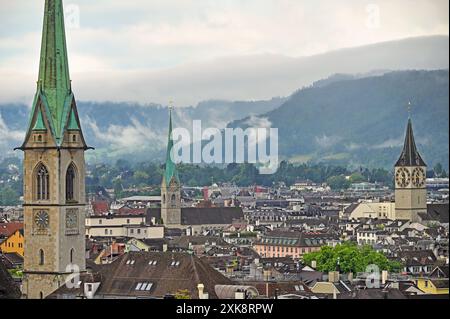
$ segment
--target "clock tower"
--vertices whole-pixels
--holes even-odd
[[[175,227],[181,225],[181,185],[176,165],[172,158],[173,147],[172,124],[172,108],[170,108],[169,123],[169,131],[165,169],[161,185],[161,218],[164,224],[169,227]]]
[[[407,127],[405,142],[401,155],[395,166],[395,211],[396,219],[403,220],[418,221],[418,213],[427,212],[427,200],[426,177],[426,165],[418,151],[415,142],[411,119],[409,119]]]
[[[69,75],[62,0],[45,0],[45,8],[39,73],[37,88],[32,107],[25,140],[20,148],[24,153],[24,232],[25,238],[23,294],[24,298],[37,299],[46,297],[65,283],[71,273],[85,271],[85,167],[84,152],[88,149],[84,139]]]

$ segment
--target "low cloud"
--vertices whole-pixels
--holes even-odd
[[[142,123],[133,117],[131,120],[132,125],[127,126],[111,125],[105,130],[100,129],[94,120],[85,117],[84,121],[85,125],[93,131],[95,137],[116,149],[135,149],[140,147],[138,146],[149,145],[154,145],[157,147],[163,147],[163,135],[157,133],[151,130],[148,125]]]
[[[316,136],[315,139],[314,138],[316,144],[320,147],[326,149],[330,148],[340,143],[342,139],[341,137],[337,136],[328,136],[324,134],[325,135],[320,136]]]

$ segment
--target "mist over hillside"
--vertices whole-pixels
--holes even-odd
[[[417,144],[427,164],[431,166],[439,162],[448,167],[449,147],[449,94],[448,90],[449,80],[449,70],[434,71],[398,71],[379,76],[360,78],[342,75],[333,77],[329,80],[298,91],[279,108],[255,118],[268,122],[270,126],[279,128],[280,152],[284,158],[299,162],[310,161],[373,167],[391,168],[400,153],[404,138],[408,115],[406,106],[408,101],[412,102],[412,120]],[[229,124],[231,127],[247,127],[249,118]]]
[[[375,70],[424,70],[447,69],[449,65],[449,36],[429,36],[412,38],[338,50],[312,56],[296,57],[268,54],[241,56],[232,56],[194,63],[180,65],[167,69],[150,70],[142,69],[137,71],[127,70],[96,71],[80,73],[75,69],[71,69],[74,91],[79,101],[114,102],[127,101],[143,104],[155,103],[165,105],[172,99],[177,107],[193,105],[208,100],[243,101],[258,100],[268,100],[276,96],[289,96],[293,92],[316,81],[337,73],[356,74],[371,72]],[[37,75],[35,73],[25,74],[15,72],[4,74],[0,79],[1,94],[0,103],[22,101],[31,101],[34,92]]]

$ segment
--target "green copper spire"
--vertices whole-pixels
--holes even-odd
[[[68,130],[80,130],[78,123],[76,120],[75,114],[73,109],[72,109],[69,121],[69,123],[67,127]]]
[[[33,128],[33,131],[45,131],[46,129],[43,118],[41,110],[39,109],[37,116],[37,118],[35,124]]]
[[[64,21],[64,14],[62,0],[45,0],[45,6],[44,21],[42,38],[39,73],[38,84],[38,93],[45,97],[47,111],[55,138],[59,142],[62,138],[64,127],[67,121],[67,115],[73,99],[71,92],[71,84],[69,72]]]
[[[173,161],[171,156],[173,149],[172,125],[172,108],[170,108],[169,121],[169,129],[168,142],[166,159],[165,172],[165,179],[166,185],[169,185],[172,179],[175,178],[175,180],[179,185],[179,179],[178,172],[176,166],[176,165]]]

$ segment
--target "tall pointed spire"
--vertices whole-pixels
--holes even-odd
[[[168,139],[167,150],[165,168],[165,179],[166,185],[169,185],[173,178],[179,185],[179,177],[176,165],[173,161],[172,157],[173,147],[172,126],[172,107],[170,107],[169,116],[169,130]]]
[[[73,97],[71,90],[71,84],[69,72],[64,20],[64,13],[62,0],[45,0],[45,6],[44,19],[41,48],[39,73],[37,94],[41,96],[41,100],[45,105],[55,139],[59,142],[62,136],[69,110]]]
[[[405,140],[403,149],[400,157],[395,166],[398,167],[404,166],[405,167],[410,167],[419,166],[423,167],[427,165],[423,160],[417,149],[414,137],[411,118],[409,118],[407,128]]]

